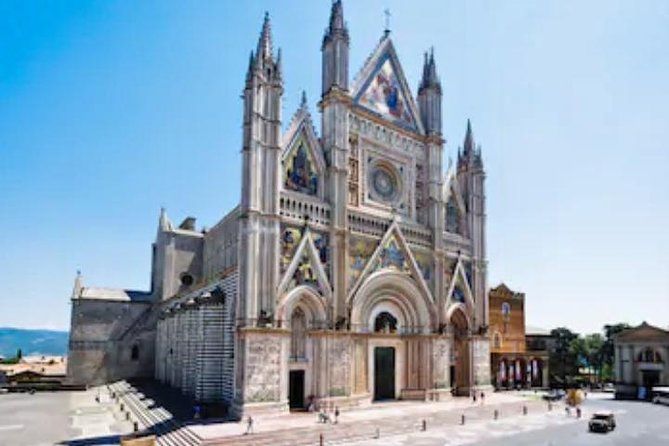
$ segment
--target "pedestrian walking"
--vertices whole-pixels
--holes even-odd
[[[338,406],[335,406],[334,415],[334,424],[338,424],[338,418],[340,414]]]
[[[250,416],[248,416],[247,421],[247,428],[245,434],[245,435],[252,434],[253,432],[253,418]]]
[[[566,415],[569,417],[571,415],[571,411],[569,406],[566,406],[565,409]]]
[[[579,420],[581,417],[581,409],[582,408],[578,407],[576,409],[576,415]]]
[[[481,405],[483,405],[485,400],[485,394],[483,391],[480,393],[480,397]]]

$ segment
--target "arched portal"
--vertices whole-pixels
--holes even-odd
[[[287,399],[290,408],[294,410],[301,410],[306,408],[310,401],[310,395],[319,395],[317,371],[315,367],[315,360],[320,354],[318,339],[312,338],[312,331],[322,329],[327,316],[327,310],[324,298],[309,286],[300,286],[285,294],[280,301],[276,313],[281,327],[290,331],[290,338],[286,340],[286,353],[287,359],[282,366],[282,373],[285,373],[285,386],[281,397]]]
[[[456,304],[449,312],[449,322],[452,327],[453,337],[453,354],[451,368],[451,381],[455,395],[468,396],[470,392],[471,380],[471,357],[469,335],[469,321],[463,308],[464,304]]]

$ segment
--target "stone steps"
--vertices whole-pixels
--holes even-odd
[[[154,401],[145,397],[142,393],[125,381],[120,381],[109,386],[110,391],[115,393],[119,399],[130,412],[134,420],[138,422],[140,429],[149,432],[156,434],[158,446],[193,446],[200,445],[201,441],[199,437],[186,427],[181,425],[173,419],[172,414],[160,406],[152,407]]]

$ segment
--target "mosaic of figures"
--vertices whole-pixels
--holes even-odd
[[[430,288],[432,288],[433,270],[433,263],[432,256],[428,253],[423,252],[421,251],[413,250],[412,253],[415,259],[419,269],[423,278]]]
[[[399,246],[399,244],[395,237],[393,236],[386,241],[382,248],[374,266],[374,270],[388,268],[403,272],[409,272],[409,265],[404,252]]]
[[[401,123],[406,125],[413,126],[413,119],[407,102],[403,96],[400,82],[391,61],[389,57],[387,57],[371,80],[364,93],[360,98],[359,102],[363,105],[378,113],[392,121]]]
[[[372,256],[377,246],[379,240],[370,239],[362,237],[351,237],[349,247],[349,287],[352,287],[357,281],[368,262]]]
[[[312,155],[308,149],[304,139],[300,138],[287,158],[284,163],[284,185],[286,189],[297,191],[309,195],[316,195],[318,191],[318,182],[319,180]]]
[[[280,264],[281,274],[285,273],[293,259],[297,249],[303,237],[303,230],[299,228],[288,226],[282,226],[281,245],[281,257]],[[318,253],[319,259],[329,279],[329,249],[328,236],[317,232],[311,232],[312,239],[315,247]],[[305,271],[304,277],[310,277]],[[308,268],[311,268],[310,263]]]

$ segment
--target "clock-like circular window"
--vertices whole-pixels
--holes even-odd
[[[378,164],[373,166],[370,177],[370,188],[372,191],[375,198],[381,201],[388,202],[393,202],[398,198],[400,187],[399,177],[394,169],[384,164]]]

